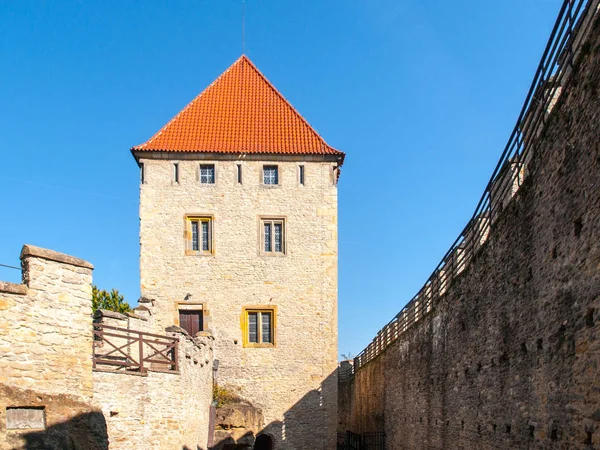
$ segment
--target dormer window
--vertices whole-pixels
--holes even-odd
[[[274,165],[267,165],[263,166],[263,181],[265,185],[277,185],[278,183],[278,166]]]

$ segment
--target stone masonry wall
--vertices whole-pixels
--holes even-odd
[[[311,161],[258,161],[250,159],[206,161],[183,159],[179,161],[179,184],[173,181],[173,160],[143,158],[145,180],[140,193],[141,283],[142,295],[154,302],[148,304],[160,328],[177,323],[177,302],[202,303],[216,339],[215,357],[220,361],[219,384],[232,386],[237,393],[264,411],[265,431],[276,440],[276,449],[335,448],[337,332],[337,188],[334,181],[334,163]],[[242,307],[253,305],[276,306],[276,346],[269,348],[244,348],[241,327]],[[214,217],[214,254],[209,256],[185,256],[184,219],[186,214],[210,215]],[[278,257],[260,256],[260,216],[286,219],[286,256]],[[199,184],[197,172],[200,162],[216,164],[216,184]],[[278,164],[280,185],[266,187],[261,181],[263,164]],[[298,164],[304,164],[306,183],[302,187],[298,181]],[[242,164],[243,183],[238,184],[236,164]]]
[[[150,371],[145,375],[92,370],[93,339],[91,297],[92,266],[85,261],[53,251],[25,245],[22,253],[23,285],[0,282],[0,450],[19,450],[43,448],[49,450],[105,450],[109,448],[118,450],[136,448],[142,442],[145,449],[207,449],[210,404],[212,400],[212,335],[206,334],[192,338],[176,326],[167,335],[179,338],[180,373],[162,373]],[[137,312],[141,315],[105,313],[105,324],[136,330],[149,331],[153,320],[146,308],[140,307]]]
[[[24,283],[20,285],[0,282],[0,449],[17,449],[28,444],[30,430],[7,430],[7,407],[45,408],[46,426],[50,430],[78,417],[92,417],[95,410],[91,404],[93,394],[91,320],[91,295],[92,265],[82,260],[48,250],[26,245],[21,254]],[[51,442],[46,442],[49,448],[63,448],[59,438],[57,447],[50,447]]]
[[[356,372],[354,382],[345,384],[350,393],[349,409],[342,416],[353,432],[386,431],[388,449],[600,449],[600,89],[600,24],[596,21],[570,85],[565,88],[536,143],[525,183],[493,225],[489,238],[466,270],[456,278],[433,312],[405,333],[382,354]]]
[[[167,373],[149,370],[145,376],[135,373],[94,371],[94,403],[103,413],[106,419],[111,450],[127,450],[138,447],[140,443],[144,443],[144,448],[157,450],[170,449],[179,450],[183,448],[206,450],[209,430],[209,410],[212,399],[212,384],[213,338],[210,334],[193,338],[181,330],[174,328],[166,335],[179,338],[179,373]],[[148,331],[148,320],[112,313],[96,322],[140,331]]]

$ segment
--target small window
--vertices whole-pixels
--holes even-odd
[[[204,164],[200,166],[200,184],[215,184],[215,168],[214,164]]]
[[[278,183],[278,166],[274,165],[265,165],[263,168],[263,181],[265,185],[277,185]]]
[[[236,165],[237,169],[237,182],[238,184],[242,184],[242,165],[240,164],[238,164]]]
[[[275,324],[276,320],[275,313],[275,307],[251,307],[244,308],[243,319],[244,347],[267,347],[275,345]]]
[[[179,163],[174,163],[173,166],[173,182],[175,183],[179,183]]]
[[[280,255],[284,254],[285,245],[284,240],[285,236],[284,223],[284,219],[261,219],[262,235],[262,251],[264,254],[275,255],[279,254]]]
[[[199,331],[203,331],[203,317],[202,310],[179,310],[179,326],[188,332],[189,336],[195,336]]]
[[[143,184],[145,183],[145,167],[144,163],[140,163],[140,183]]]
[[[304,185],[305,183],[305,169],[304,165],[300,165],[299,168],[299,183],[300,185]]]
[[[212,217],[204,217],[188,216],[186,219],[186,253],[191,254],[212,254]]]

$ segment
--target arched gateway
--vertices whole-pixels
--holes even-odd
[[[269,435],[263,434],[262,434],[257,437],[254,447],[254,450],[273,450],[273,443],[272,439]]]

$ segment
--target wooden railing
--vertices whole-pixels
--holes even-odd
[[[93,368],[105,368],[143,373],[148,371],[179,372],[178,345],[179,339],[177,338],[99,324],[94,324],[94,333]]]
[[[377,356],[403,333],[430,312],[448,289],[453,279],[464,271],[476,253],[487,240],[494,224],[526,179],[536,140],[541,133],[552,110],[572,77],[574,63],[585,50],[584,42],[600,7],[598,0],[564,0],[556,22],[513,131],[471,219],[416,296],[386,325],[379,331],[374,339],[354,360],[354,372]]]

